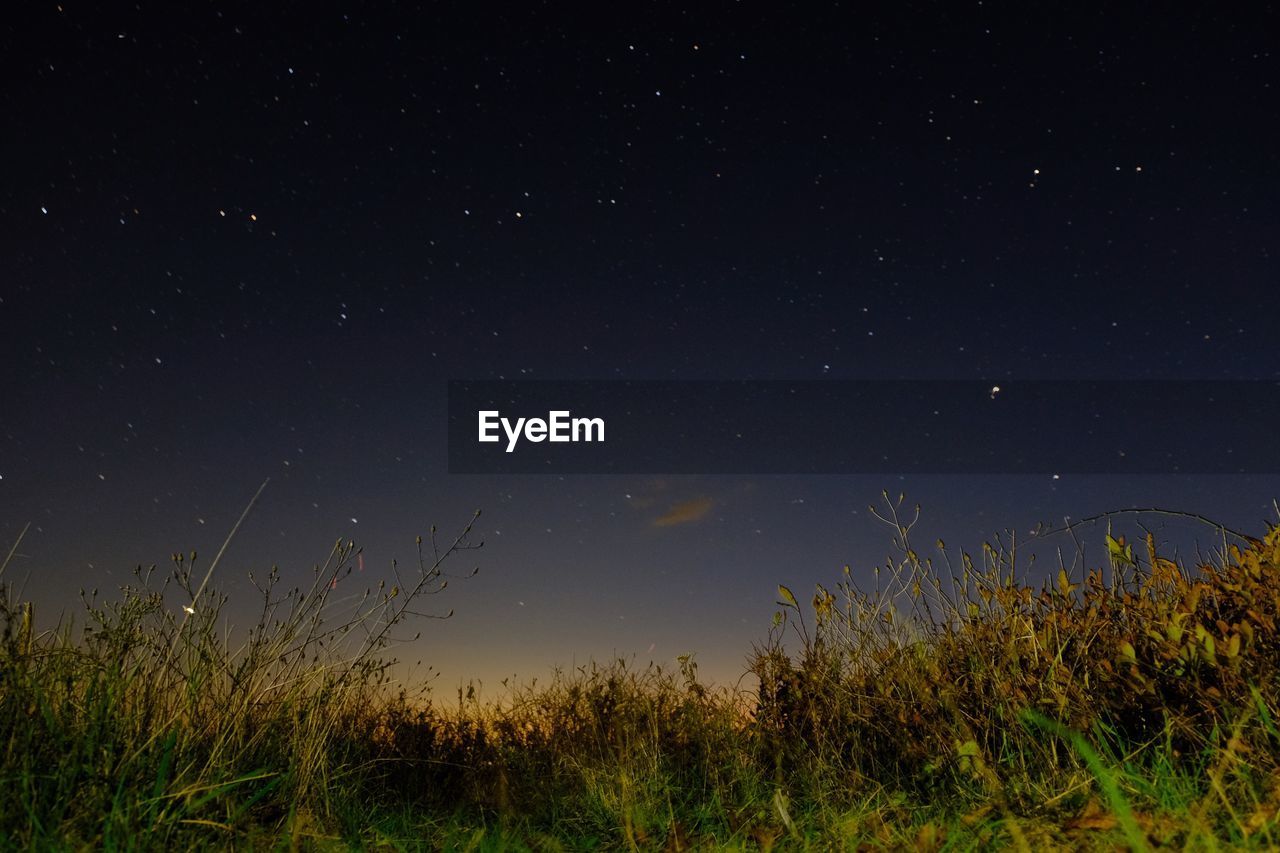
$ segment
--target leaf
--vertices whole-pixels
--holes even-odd
[[[1136,651],[1131,642],[1125,641],[1120,642],[1120,652],[1123,659],[1130,663],[1136,663]]]
[[[794,608],[798,609],[798,604],[795,597],[789,588],[780,584],[778,587],[778,591],[783,600],[781,603],[788,605]]]
[[[1133,552],[1132,545],[1126,545],[1123,536],[1117,539],[1108,534],[1106,537],[1106,544],[1109,556],[1113,561],[1129,565],[1134,565],[1135,561],[1133,557]]]

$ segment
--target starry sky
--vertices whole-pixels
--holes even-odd
[[[547,7],[478,9],[461,4],[204,4],[33,2],[0,23],[3,178],[0,199],[0,542],[32,525],[7,574],[50,620],[84,587],[109,588],[176,551],[215,552],[260,482],[272,480],[219,568],[219,585],[249,603],[247,572],[275,565],[300,580],[339,537],[361,542],[370,579],[412,559],[417,534],[458,529],[479,508],[485,546],[453,567],[481,573],[447,592],[454,619],[432,625],[400,657],[432,664],[447,688],[466,678],[542,677],[552,668],[621,656],[643,663],[694,651],[706,675],[732,682],[769,624],[778,585],[835,584],[845,564],[862,579],[889,554],[891,533],[866,510],[885,488],[925,507],[919,535],[976,551],[991,536],[1129,506],[1180,508],[1259,534],[1280,491],[1276,475],[1125,477],[972,475],[736,476],[450,476],[446,450],[445,383],[463,379],[959,379],[1008,384],[1031,379],[1279,379],[1277,113],[1276,10],[1263,5],[1147,16],[1117,7],[1059,10],[1015,3],[634,5],[599,17]]]

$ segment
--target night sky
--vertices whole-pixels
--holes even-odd
[[[891,533],[866,511],[885,488],[925,505],[918,539],[975,550],[996,534],[1137,505],[1187,510],[1260,534],[1280,488],[1277,476],[464,476],[447,474],[445,382],[460,379],[968,379],[1279,379],[1277,17],[1266,5],[1152,15],[1007,3],[606,6],[612,19],[558,9],[374,4],[140,4],[128,9],[32,2],[0,24],[3,180],[0,191],[0,537],[5,547],[32,524],[5,578],[23,585],[45,623],[74,608],[79,587],[111,588],[178,550],[213,554],[262,480],[272,480],[217,571],[234,619],[253,604],[246,573],[274,565],[300,582],[339,537],[363,544],[366,577],[389,577],[390,560],[411,561],[418,533],[457,530],[479,507],[485,547],[452,567],[481,574],[450,589],[439,607],[458,611],[399,656],[434,665],[447,692],[464,678],[543,677],[552,668],[621,656],[643,663],[694,651],[704,673],[731,682],[768,626],[778,583],[834,586],[845,563],[862,579],[889,554]]]

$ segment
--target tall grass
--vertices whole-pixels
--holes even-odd
[[[13,586],[0,576],[0,823],[13,846],[41,848],[83,844],[164,849],[228,841],[265,827],[272,833],[306,833],[332,822],[341,810],[364,809],[349,793],[368,769],[353,759],[371,721],[370,702],[386,690],[390,660],[382,655],[411,617],[431,616],[418,608],[447,587],[443,562],[471,546],[473,519],[451,543],[418,540],[418,566],[406,579],[395,569],[396,583],[362,590],[354,599],[345,593],[359,552],[351,542],[337,542],[305,587],[282,588],[278,568],[251,581],[261,600],[258,620],[238,642],[220,625],[227,597],[208,584],[210,573],[197,570],[197,555],[174,554],[169,572],[138,568],[116,598],[100,599],[96,590],[81,591],[83,623],[63,618],[54,629],[37,633],[32,603],[15,600]]]
[[[446,585],[443,562],[473,545],[471,524],[445,545],[429,539],[412,574],[348,598],[355,544],[338,542],[307,588],[283,589],[278,571],[252,580],[261,600],[259,619],[238,641],[219,626],[226,600],[192,556],[175,555],[170,571],[138,570],[135,582],[110,599],[84,594],[84,622],[38,632],[32,610],[0,575],[0,816],[10,847],[464,848],[471,849],[602,847],[629,849],[850,847],[889,848],[1273,847],[1280,836],[1280,732],[1276,724],[1280,602],[1280,527],[1257,539],[1225,533],[1221,555],[1191,568],[1161,556],[1150,534],[1138,549],[1107,531],[1103,565],[1088,570],[1064,563],[1037,584],[1013,542],[954,557],[939,541],[934,558],[921,557],[912,539],[918,518],[887,499],[879,515],[893,530],[894,554],[865,586],[846,576],[803,601],[783,586],[773,626],[751,652],[749,687],[707,686],[689,655],[674,669],[617,662],[557,672],[546,684],[512,685],[495,698],[462,689],[454,701],[402,690],[390,680],[388,648]]]

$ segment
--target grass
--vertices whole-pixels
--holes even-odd
[[[1280,631],[1280,527],[1256,539],[1220,530],[1222,553],[1189,567],[1160,555],[1150,533],[1138,549],[1107,531],[1103,566],[1060,565],[1045,584],[1033,584],[1014,544],[985,545],[979,555],[920,557],[912,540],[916,520],[887,498],[878,515],[892,528],[894,553],[864,588],[847,572],[833,591],[819,586],[808,601],[779,586],[779,611],[751,655],[751,690],[708,686],[690,656],[673,669],[617,662],[558,672],[547,684],[514,686],[490,702],[462,692],[450,703],[403,691],[390,679],[388,651],[422,619],[445,615],[427,606],[449,584],[444,565],[472,547],[472,520],[450,541],[420,540],[418,564],[391,583],[347,596],[359,550],[339,541],[306,588],[283,588],[277,570],[252,581],[262,604],[256,624],[237,639],[220,627],[227,598],[211,584],[217,561],[198,571],[196,555],[175,555],[169,572],[138,569],[134,582],[108,598],[84,591],[82,619],[39,632],[32,608],[0,574],[0,843],[14,849],[639,849],[1155,849],[1272,849],[1280,843]]]

